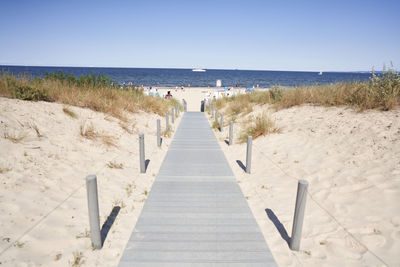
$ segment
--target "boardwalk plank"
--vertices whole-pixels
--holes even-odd
[[[239,187],[232,171],[203,112],[184,113],[184,115],[179,126],[158,174],[119,264],[120,267],[131,266],[232,266],[236,267],[247,266],[276,266],[274,259]]]

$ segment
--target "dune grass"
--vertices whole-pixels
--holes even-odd
[[[114,161],[110,161],[106,164],[109,168],[116,169],[123,169],[123,165],[122,163],[118,163]]]
[[[100,136],[99,135],[95,130],[93,124],[91,123],[87,125],[86,122],[82,122],[80,126],[80,135],[85,138],[91,140],[93,140]]]
[[[18,76],[3,72],[0,75],[0,96],[32,101],[49,101],[61,103],[68,105],[82,107],[109,114],[120,119],[125,119],[124,112],[137,112],[139,111],[150,112],[162,115],[171,107],[175,107],[178,103],[175,99],[166,100],[161,98],[153,97],[144,95],[138,88],[121,88],[104,75],[88,75],[77,78],[72,75],[67,75],[63,73],[56,73],[48,74],[44,77],[30,78],[23,76]]]
[[[75,112],[73,112],[70,108],[66,107],[63,107],[63,112],[72,118],[76,118],[78,117]]]
[[[376,109],[385,111],[390,110],[400,105],[400,74],[392,69],[390,69],[380,74],[373,74],[373,76],[369,81],[361,82],[342,82],[325,85],[300,86],[292,88],[287,88],[276,86],[270,90],[253,92],[243,95],[238,95],[233,97],[218,99],[215,105],[220,109],[226,107],[226,114],[230,116],[244,115],[250,113],[255,105],[271,104],[277,110],[304,104],[309,104],[325,106],[349,106],[357,110],[361,111],[369,109]]]
[[[3,136],[4,138],[9,140],[14,143],[19,143],[26,138],[27,134],[24,132],[18,132],[18,133],[15,131],[10,132],[6,126],[4,126],[3,129]]]
[[[219,129],[220,127],[220,122],[218,121],[213,121],[212,126],[211,125],[212,129]]]
[[[100,139],[103,144],[107,146],[112,146],[117,147],[116,143],[117,141],[115,137],[106,134],[101,132],[96,131],[96,130],[93,124],[91,123],[87,124],[85,121],[81,123],[79,131],[80,135],[86,139],[94,141]]]
[[[244,128],[239,137],[239,142],[241,143],[246,142],[247,138],[247,136],[252,136],[253,139],[256,139],[258,137],[273,133],[280,133],[281,129],[276,126],[275,124],[266,113],[264,113],[254,118],[250,124],[247,124],[248,126]]]

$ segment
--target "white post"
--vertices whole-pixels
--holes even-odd
[[[306,180],[299,180],[298,183],[297,195],[296,200],[294,217],[293,222],[292,233],[290,241],[290,249],[297,251],[300,249],[300,245],[302,230],[303,223],[304,219],[304,215],[306,203],[308,183]]]
[[[157,119],[157,146],[160,147],[161,145],[161,126],[160,119]]]
[[[144,134],[142,133],[140,134],[139,135],[139,140],[140,164],[140,171],[141,173],[145,173],[146,172],[145,163],[145,155],[144,138]]]
[[[251,173],[251,165],[252,149],[252,136],[248,136],[247,139],[247,146],[246,163],[246,173]]]
[[[90,235],[93,247],[96,249],[102,249],[102,244],[100,226],[99,212],[98,197],[97,183],[97,179],[96,175],[88,175],[86,178],[87,195],[88,203],[89,218],[90,228]]]
[[[229,145],[232,145],[233,141],[233,121],[230,121],[229,134]]]
[[[220,126],[220,132],[224,131],[223,130],[223,115],[221,112]]]
[[[166,112],[166,131],[170,130],[169,129],[169,114],[170,113]]]

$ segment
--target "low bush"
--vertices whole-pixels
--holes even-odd
[[[14,95],[15,93],[15,98],[23,100],[36,101],[49,101],[50,99],[46,90],[29,86],[27,85],[19,85],[15,87]]]

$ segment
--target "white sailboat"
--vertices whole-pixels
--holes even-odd
[[[323,73],[321,70],[318,74],[318,75],[322,75]]]
[[[192,69],[193,72],[206,72],[206,70],[205,69],[195,68],[197,69]]]

